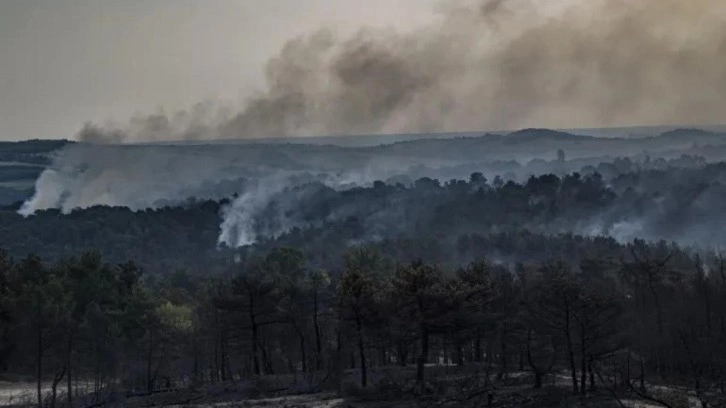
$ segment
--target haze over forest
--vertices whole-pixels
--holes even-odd
[[[726,210],[726,6],[717,0],[456,0],[386,3],[334,2],[276,0],[254,9],[242,2],[130,2],[96,2],[81,10],[76,2],[11,1],[0,6],[0,132],[59,130],[55,138],[0,142],[0,405],[19,407],[182,406],[429,407],[726,407]],[[227,93],[244,88],[242,103],[206,95],[214,82]],[[333,10],[341,13],[337,28],[327,27]]]
[[[502,407],[547,401],[601,401],[604,407],[615,399],[719,402],[721,340],[724,264],[719,251],[726,238],[723,214],[726,195],[726,132],[670,128],[575,130],[526,129],[509,133],[401,135],[378,136],[378,143],[354,138],[289,139],[198,143],[116,144],[38,140],[0,145],[3,181],[0,233],[5,319],[2,360],[10,373],[37,373],[38,399],[52,406],[149,404],[158,392],[171,389],[166,402],[247,400],[254,395],[295,400],[302,391],[310,408],[325,401],[356,404],[369,399],[420,404],[428,400],[478,405],[490,398]],[[46,348],[40,353],[29,350],[22,340],[33,336]],[[71,373],[92,386],[59,385]],[[577,319],[584,327],[563,329],[563,319]],[[467,387],[463,395],[429,387]],[[678,338],[681,330],[699,331],[703,337]],[[36,307],[42,315],[32,320],[21,312]],[[142,335],[117,338],[117,329]],[[582,336],[584,342],[575,348],[569,336]],[[439,371],[456,363],[455,376]],[[393,367],[416,363],[416,372]],[[702,348],[704,354],[689,354],[692,346]],[[210,393],[222,383],[227,391]],[[656,278],[650,290],[641,284]],[[119,315],[128,326],[118,329]],[[301,374],[302,383],[286,375]],[[650,334],[632,331],[647,326]],[[571,377],[571,386],[556,382]],[[634,292],[642,305],[629,300]],[[642,366],[630,369],[631,358]]]

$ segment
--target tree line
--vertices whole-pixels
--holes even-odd
[[[481,258],[456,266],[392,256],[374,245],[350,247],[342,257],[339,269],[324,270],[314,266],[301,250],[279,247],[261,252],[242,252],[224,272],[199,276],[179,270],[161,279],[147,279],[135,262],[109,264],[95,251],[49,263],[32,254],[17,260],[0,251],[0,365],[3,371],[37,381],[37,406],[88,406],[166,389],[183,389],[259,378],[280,378],[309,390],[381,387],[380,379],[370,373],[383,367],[400,367],[400,388],[429,394],[437,380],[429,373],[438,366],[472,367],[479,382],[468,387],[490,387],[515,375],[526,374],[535,388],[566,379],[573,394],[586,394],[599,388],[659,399],[656,384],[668,384],[712,407],[724,403],[726,371],[726,260],[715,253],[697,253],[673,244],[636,241],[627,244],[589,245],[583,256],[568,259],[552,253],[548,259],[503,263]]]
[[[685,245],[696,244],[709,247],[726,239],[721,212],[726,192],[726,165],[716,164],[697,168],[669,168],[665,170],[638,170],[607,179],[596,172],[558,176],[551,174],[533,176],[520,183],[498,177],[488,180],[482,173],[473,173],[468,180],[441,181],[423,177],[409,186],[378,181],[367,187],[358,187],[337,191],[322,184],[314,183],[287,189],[271,196],[263,208],[252,212],[251,225],[255,225],[258,243],[266,247],[281,246],[303,247],[310,256],[332,252],[331,263],[338,264],[345,246],[339,243],[390,240],[425,240],[434,236],[451,249],[461,237],[470,234],[488,235],[526,230],[547,235],[565,233],[613,236],[624,242],[636,238],[673,240]],[[132,258],[151,274],[182,268],[215,268],[229,258],[234,249],[218,243],[223,214],[232,198],[220,201],[191,199],[179,205],[136,211],[123,207],[96,206],[63,214],[56,210],[45,210],[28,217],[17,215],[15,206],[0,209],[0,245],[17,258],[35,252],[48,260],[57,260],[91,248],[100,249],[109,261],[116,263]]]

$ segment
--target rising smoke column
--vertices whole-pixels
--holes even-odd
[[[109,145],[71,144],[55,153],[52,164],[44,171],[36,182],[34,196],[23,204],[20,213],[27,216],[38,210],[57,208],[66,213],[78,208],[84,208],[95,205],[124,206],[134,210],[157,207],[166,202],[181,202],[191,197],[202,198],[216,198],[211,183],[261,177],[267,169],[263,164],[251,162],[253,158],[260,155],[255,150],[238,147],[130,145]],[[249,168],[248,164],[253,164],[253,169]]]
[[[236,194],[236,199],[222,208],[219,243],[234,247],[252,243],[260,236],[275,236],[303,222],[287,214],[296,213],[300,204],[321,191],[369,184],[373,181],[404,173],[417,159],[406,160],[363,156],[356,161],[351,159],[348,150],[325,146],[320,154],[316,146],[263,144],[101,145],[81,143],[68,145],[54,153],[52,165],[44,171],[36,182],[34,195],[22,205],[19,213],[27,217],[40,210],[59,209],[64,213],[96,205],[123,206],[135,210],[183,204],[191,197],[199,199],[222,199]],[[294,187],[316,183],[316,189]],[[319,158],[322,153],[328,159],[324,164]]]
[[[161,112],[133,118],[128,126],[109,128],[88,125],[77,137],[90,141],[126,141],[346,134],[558,127],[564,128],[654,124],[705,124],[722,122],[722,107],[726,102],[726,4],[719,0],[540,0],[454,1],[447,2],[437,22],[408,33],[363,28],[352,37],[341,37],[324,29],[291,39],[265,67],[266,87],[250,99],[237,113],[204,102],[187,111],[168,115]]]
[[[550,0],[450,1],[436,23],[408,33],[363,28],[354,36],[342,37],[324,29],[291,39],[265,67],[267,86],[236,111],[203,102],[186,111],[134,117],[124,126],[100,126],[89,122],[76,136],[83,141],[102,143],[331,134],[358,134],[388,132],[413,132],[534,127],[575,127],[680,123],[703,124],[721,122],[726,94],[726,4],[719,0]],[[194,192],[198,183],[237,174],[224,166],[238,166],[239,160],[230,157],[199,166],[207,158],[164,152],[159,156],[140,156],[131,150],[106,156],[101,146],[87,146],[63,153],[36,183],[36,195],[22,208],[25,215],[42,208],[60,208],[64,211],[95,204],[122,205],[142,209],[164,199],[181,199]],[[235,245],[250,241],[245,214],[256,201],[242,194],[224,213],[221,241]],[[172,187],[168,179],[184,181]],[[79,160],[93,163],[84,169]]]

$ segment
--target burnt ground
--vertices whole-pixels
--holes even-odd
[[[468,367],[434,366],[428,368],[427,387],[423,390],[415,386],[413,368],[387,367],[370,369],[370,386],[364,389],[357,384],[359,372],[355,370],[347,370],[335,390],[315,385],[315,378],[284,375],[234,381],[196,389],[171,390],[136,396],[114,395],[105,405],[89,400],[82,406],[154,407],[231,407],[336,408],[439,407],[544,408],[553,407],[653,408],[662,406],[621,390],[617,390],[618,398],[613,397],[613,390],[602,386],[585,396],[573,395],[568,377],[562,373],[546,376],[542,389],[534,389],[532,376],[526,372],[512,372],[504,380],[497,380],[495,374],[490,374],[488,383],[486,372],[478,372],[478,367],[474,365]],[[26,380],[17,382],[0,381],[0,406],[35,407],[36,384]],[[690,408],[688,398],[675,397],[668,400],[674,408]]]

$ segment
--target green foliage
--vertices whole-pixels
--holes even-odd
[[[660,370],[669,381],[680,382],[697,375],[692,391],[710,399],[724,363],[721,339],[726,262],[712,253],[697,257],[675,246],[640,241],[621,246],[605,241],[581,241],[588,256],[580,256],[580,264],[560,259],[518,263],[514,269],[480,258],[454,269],[421,260],[397,262],[373,246],[353,247],[341,258],[346,268],[337,274],[310,267],[310,260],[302,251],[280,247],[259,256],[249,252],[242,262],[230,267],[230,275],[195,277],[177,269],[166,281],[147,283],[136,263],[107,264],[96,250],[49,264],[33,254],[16,261],[0,250],[0,305],[3,313],[2,364],[33,376],[40,361],[42,378],[58,379],[69,373],[95,383],[98,391],[109,385],[103,378],[117,378],[130,390],[146,390],[228,380],[242,376],[263,376],[283,372],[315,376],[327,370],[326,379],[353,355],[358,366],[372,367],[417,362],[415,393],[431,390],[429,371],[444,357],[458,365],[477,364],[485,371],[497,369],[497,378],[504,380],[517,361],[535,376],[534,386],[543,386],[543,377],[554,370],[566,370],[571,376],[573,392],[586,393],[597,370],[623,370],[627,359],[642,361],[646,371]],[[534,236],[518,235],[520,245]],[[370,384],[384,384],[373,375]],[[413,377],[401,381],[412,385]]]
[[[191,307],[187,305],[175,305],[168,301],[165,301],[156,308],[155,312],[158,317],[160,324],[166,327],[176,331],[180,334],[188,333],[191,330],[193,322],[193,311]]]

